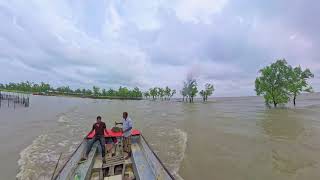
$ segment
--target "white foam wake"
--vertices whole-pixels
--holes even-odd
[[[66,123],[70,121],[70,120],[67,116],[63,115],[60,115],[57,121],[60,123]]]
[[[170,171],[176,178],[177,179],[182,179],[179,175],[178,173],[180,168],[180,165],[184,158],[187,145],[187,133],[180,129],[168,127],[157,127],[154,131],[154,133],[155,131],[157,136],[153,137],[155,138],[153,142],[152,146],[155,147],[155,152],[160,155],[160,157],[164,158],[163,161],[166,166]]]
[[[185,153],[187,145],[187,133],[183,131],[180,129],[176,129],[172,132],[177,135],[178,135],[178,138],[175,140],[179,141],[175,144],[177,144],[177,147],[175,147],[179,150],[176,152],[179,152],[177,156],[176,155],[177,159],[175,161],[173,168],[173,172],[174,176],[178,179],[184,179],[178,174],[180,167],[181,163],[183,160],[185,156]]]
[[[41,135],[35,139],[31,145],[30,145],[22,151],[21,151],[20,155],[20,159],[18,161],[18,165],[20,166],[20,170],[16,177],[18,179],[24,180],[41,179],[50,179],[50,176],[47,174],[43,174],[47,170],[41,169],[45,167],[40,165],[43,164],[47,164],[46,167],[51,167],[52,162],[54,162],[57,157],[54,152],[53,152],[46,147],[46,142],[50,141],[47,135]]]

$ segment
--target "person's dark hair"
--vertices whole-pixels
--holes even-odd
[[[127,117],[128,115],[128,113],[127,112],[123,112],[123,115]]]
[[[101,116],[97,116],[97,120],[101,120]]]

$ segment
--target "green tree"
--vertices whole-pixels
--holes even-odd
[[[103,88],[102,91],[102,96],[107,96],[107,92],[106,89]]]
[[[40,92],[40,88],[38,84],[33,84],[32,91],[35,92]],[[15,83],[12,87],[12,90],[18,89],[18,87],[16,87]]]
[[[187,102],[188,89],[188,86],[186,82],[184,82],[184,85],[181,91],[180,92],[183,97],[183,101],[185,101],[185,97]]]
[[[69,86],[62,86],[60,87],[59,87],[55,90],[58,91],[60,93],[69,94],[67,93],[72,93],[73,92],[72,88],[71,90]],[[37,88],[37,85],[36,88],[34,90],[38,89]]]
[[[170,99],[171,91],[171,90],[167,85],[164,90],[165,99],[168,100]]]
[[[93,86],[93,95],[95,96],[99,96],[100,94],[100,88],[96,86]]]
[[[144,96],[147,100],[150,96],[150,95],[149,91],[145,91],[147,92],[144,92]]]
[[[207,97],[212,95],[214,90],[215,90],[213,85],[208,83],[206,84],[205,85],[205,101],[209,100],[207,99],[209,98]]]
[[[296,105],[296,97],[302,92],[310,92],[312,91],[312,87],[308,84],[307,80],[314,77],[314,75],[309,69],[303,70],[302,70],[300,66],[299,67],[291,68],[290,69],[289,81],[288,88],[289,91],[293,97],[293,102],[295,107]]]
[[[162,101],[165,94],[164,89],[162,88],[158,88],[158,94],[161,99]]]
[[[114,90],[110,88],[107,92],[107,96],[116,96],[117,92]]]
[[[122,97],[128,97],[129,95],[129,91],[126,87],[122,87],[120,86],[117,93],[117,96]]]
[[[149,90],[150,94],[151,97],[152,95],[152,98],[154,101],[157,96],[157,89],[155,86],[154,88],[150,88]]]
[[[82,95],[85,95],[86,93],[86,89],[83,88],[81,91]]]
[[[201,96],[203,100],[203,102],[207,101],[208,100],[208,96],[211,96],[214,90],[214,86],[211,84],[207,83],[206,85],[205,83],[205,90],[201,90],[199,93]]]
[[[132,96],[137,98],[138,97],[142,97],[142,93],[138,87],[135,87],[132,91]]]
[[[76,89],[74,92],[78,94],[81,94],[82,93],[80,89]]]
[[[50,89],[51,91],[51,88],[49,84],[43,82],[42,81],[38,87],[39,87],[39,92],[44,92],[47,93]],[[25,84],[21,84],[22,86]]]
[[[290,71],[290,69],[287,64],[286,60],[282,59],[284,60],[278,60],[274,63],[269,66],[267,66],[259,71],[260,72],[260,76],[256,78],[255,83],[255,90],[258,96],[263,95],[265,100],[266,105],[273,104],[275,108],[279,104],[283,104],[288,102],[290,98],[289,97],[289,93],[287,89],[289,81],[288,82]]]
[[[92,95],[92,91],[89,89],[86,90],[86,95],[91,96]]]
[[[174,88],[171,92],[169,99],[170,100],[174,95],[175,93],[176,95],[176,90]]]
[[[197,84],[196,80],[191,77],[189,78],[188,78],[186,83],[187,85],[187,94],[189,97],[189,102],[191,103],[198,92],[197,88]]]
[[[201,96],[203,100],[204,103],[206,100],[206,91],[205,90],[201,90],[199,93]]]

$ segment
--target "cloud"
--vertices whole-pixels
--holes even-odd
[[[175,12],[177,17],[181,20],[185,22],[201,23],[206,23],[210,24],[211,22],[212,15],[216,13],[220,13],[223,9],[226,4],[227,4],[227,0],[179,0],[174,3],[173,8]]]
[[[216,89],[216,95],[223,96],[254,95],[254,81],[259,69],[279,58],[286,58],[290,64],[309,68],[314,72],[316,77],[312,82],[316,91],[320,91],[320,85],[317,78],[320,74],[320,56],[318,52],[320,41],[318,34],[320,27],[320,23],[313,18],[319,15],[319,1],[276,1],[254,2],[247,0],[242,1],[230,0],[162,0],[150,1],[144,0],[118,1],[114,0],[106,1],[95,0],[89,1],[68,1],[64,0],[48,1],[41,1],[31,0],[27,2],[15,0],[2,0],[0,4],[0,20],[2,24],[0,28],[0,65],[6,68],[0,72],[3,83],[13,81],[17,82],[23,80],[50,82],[54,85],[69,85],[75,88],[97,85],[105,88],[123,86],[133,87],[138,86],[144,89],[154,86],[170,86],[178,89],[182,87],[182,82],[190,72],[196,74],[200,88],[207,82],[215,83]]]

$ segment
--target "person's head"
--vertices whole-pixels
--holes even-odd
[[[97,118],[97,122],[101,122],[101,116],[97,116],[96,120]]]
[[[127,112],[123,112],[123,118],[126,119],[127,119],[128,115],[128,113]]]

